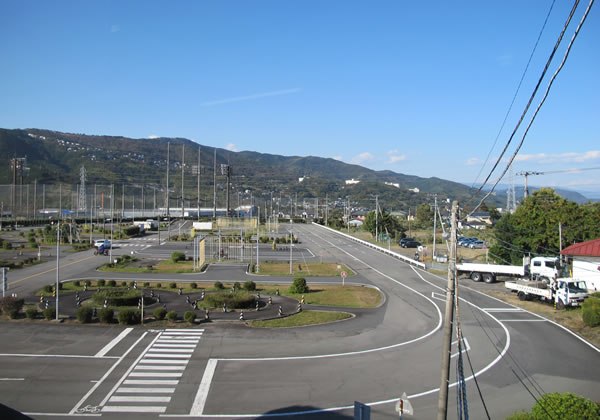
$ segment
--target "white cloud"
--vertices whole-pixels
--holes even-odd
[[[372,154],[368,152],[365,152],[353,157],[351,161],[354,164],[361,164],[365,162],[374,160],[375,158],[376,157]]]
[[[387,154],[389,158],[387,163],[389,164],[393,164],[402,161],[406,160],[406,155],[402,154],[397,150],[388,150]]]
[[[147,137],[150,139],[156,139],[161,137],[157,135],[156,135],[151,135]]]
[[[238,152],[238,150],[235,145],[236,144],[230,143],[226,145],[225,148],[227,150],[235,152]]]
[[[285,95],[299,92],[302,90],[297,88],[288,89],[276,91],[266,92],[244,96],[226,98],[200,103],[200,106],[211,106],[229,103],[245,101],[267,97]]]
[[[343,157],[341,156],[333,156],[332,159],[339,161],[343,161]]]
[[[570,152],[559,154],[548,154],[544,153],[530,154],[521,154],[516,156],[515,161],[536,161],[540,163],[569,162],[576,162],[580,163],[592,160],[600,159],[600,151],[596,150],[581,152]]]
[[[481,159],[480,159],[476,157],[472,157],[466,161],[466,165],[469,166],[473,166],[481,163],[482,162]]]

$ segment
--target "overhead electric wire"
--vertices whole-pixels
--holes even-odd
[[[551,53],[532,93],[528,101],[526,106],[521,115],[506,144],[486,178],[478,189],[471,198],[472,201],[478,193],[479,194],[497,168],[525,117],[546,74],[558,48],[570,23],[579,3],[579,0],[575,0],[575,2],[568,17]],[[492,193],[489,192],[484,199],[488,197]],[[474,212],[481,204],[482,200],[479,205],[475,207]],[[507,172],[508,168],[504,171],[502,176]],[[501,176],[494,186],[495,187],[501,178]]]
[[[497,185],[504,176],[521,148],[528,133],[539,111],[545,102],[547,98],[554,81],[564,66],[569,55],[574,42],[578,35],[580,30],[588,16],[592,6],[593,6],[594,0],[590,0],[586,9],[568,45],[562,60],[549,82],[547,88],[530,121],[523,135],[519,144],[510,159],[506,167],[491,189],[484,197],[475,208],[476,209],[480,206],[487,197],[489,197]]]
[[[519,82],[503,121],[494,141],[492,146],[471,187],[472,189],[477,182],[491,155],[503,130],[519,92],[526,74],[529,68],[531,62],[547,23],[554,6],[556,0],[553,0],[537,38]]]

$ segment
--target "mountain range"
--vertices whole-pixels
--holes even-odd
[[[218,202],[224,204],[225,177],[221,171],[221,165],[229,165],[231,172],[232,198],[238,194],[245,201],[252,195],[260,200],[272,196],[285,202],[319,198],[339,202],[349,199],[354,207],[374,208],[376,195],[385,209],[406,211],[423,203],[433,203],[433,194],[438,195],[439,203],[457,199],[463,203],[472,203],[473,189],[463,184],[434,177],[426,178],[386,171],[378,171],[328,158],[315,157],[285,156],[247,151],[238,152],[202,145],[184,138],[157,138],[135,139],[123,137],[66,133],[41,129],[0,129],[0,184],[10,184],[14,181],[9,160],[14,157],[26,157],[26,165],[29,169],[22,182],[48,184],[65,183],[76,184],[80,182],[81,166],[85,167],[87,184],[127,184],[142,185],[161,190],[166,185],[168,156],[170,196],[180,194],[183,168],[184,195],[188,197],[197,197],[198,161],[200,151],[200,196],[203,203],[212,206],[214,157],[216,152]],[[488,206],[501,207],[507,202],[504,194],[496,194],[487,199]]]

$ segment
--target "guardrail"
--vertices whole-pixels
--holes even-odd
[[[423,269],[425,270],[426,268],[425,264],[405,256],[366,241],[356,238],[352,236],[331,228],[312,222],[312,224],[328,230],[343,236],[351,240],[376,250],[394,258],[398,259],[404,262]]]

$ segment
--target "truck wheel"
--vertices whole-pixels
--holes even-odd
[[[488,273],[484,273],[483,275],[482,273],[482,278],[484,282],[490,284],[490,283],[494,283],[495,279],[493,274]]]
[[[561,301],[563,300],[558,299],[558,302],[557,300],[556,305],[557,309],[562,310],[565,308],[565,304]]]
[[[518,297],[520,301],[524,301],[527,300],[527,297],[525,293],[520,291],[519,293],[518,291]]]
[[[470,277],[473,281],[478,282],[480,282],[482,278],[482,277],[481,273],[477,272],[473,272]]]

